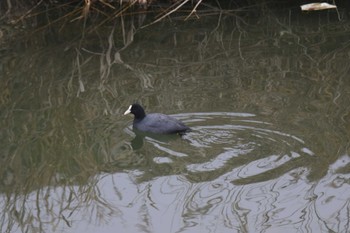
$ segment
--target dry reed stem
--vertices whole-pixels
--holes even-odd
[[[175,8],[174,9],[167,12],[162,16],[151,23],[141,27],[142,28],[152,25],[160,21],[166,17],[170,15],[179,9],[188,2],[189,2],[189,0],[185,0]],[[170,8],[175,5],[176,5],[176,3],[174,4],[173,5],[168,8]]]
[[[191,13],[184,19],[186,20],[193,14],[197,12],[196,11],[196,10],[199,5],[202,1],[203,0],[199,0],[195,6],[192,10]],[[199,18],[197,14],[196,14],[197,16],[197,18]]]
[[[44,0],[42,0],[38,2],[35,6],[30,9],[23,15],[17,19],[14,23],[15,24],[27,17],[32,11],[40,5],[43,1]]]

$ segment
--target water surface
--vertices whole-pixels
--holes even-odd
[[[4,51],[1,59],[0,134],[1,167],[0,176],[1,232],[116,232],[208,232],[349,232],[348,214],[350,193],[349,180],[349,98],[350,94],[348,22],[333,20],[324,16],[300,15],[296,18],[262,15],[251,20],[244,21],[239,17],[228,16],[208,18],[196,21],[163,22],[137,31],[132,42],[125,47],[118,30],[109,25],[105,25],[78,43],[73,40],[80,32],[71,25],[56,37],[32,38],[32,43],[26,42]],[[160,112],[173,115],[191,127],[193,131],[182,137],[144,137],[135,142],[135,134],[131,128],[132,118],[121,114],[136,100],[150,112]],[[310,25],[310,20],[317,18],[317,24]]]

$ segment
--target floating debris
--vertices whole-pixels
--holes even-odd
[[[336,7],[338,6],[327,3],[312,3],[303,5],[300,6],[302,11],[316,11],[320,10],[333,9],[338,8]]]

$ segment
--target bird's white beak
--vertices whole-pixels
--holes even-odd
[[[131,113],[131,111],[132,105],[130,105],[128,109],[125,111],[124,115],[126,115],[130,113]]]

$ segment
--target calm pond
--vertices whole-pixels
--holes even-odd
[[[339,20],[336,11],[302,14],[258,14],[248,19],[234,14],[225,14],[193,20],[167,20],[142,28],[137,27],[137,20],[114,24],[106,23],[94,29],[87,24],[86,33],[82,33],[82,22],[68,23],[58,31],[40,31],[0,50],[0,209],[0,232],[82,232],[86,233],[189,232],[264,232],[268,233],[321,232],[349,232],[350,186],[350,159],[349,155],[350,119],[350,23],[345,19]],[[193,131],[181,137],[136,137],[132,129],[132,116],[122,114],[134,102],[141,103],[147,112],[160,112],[182,119]]]

